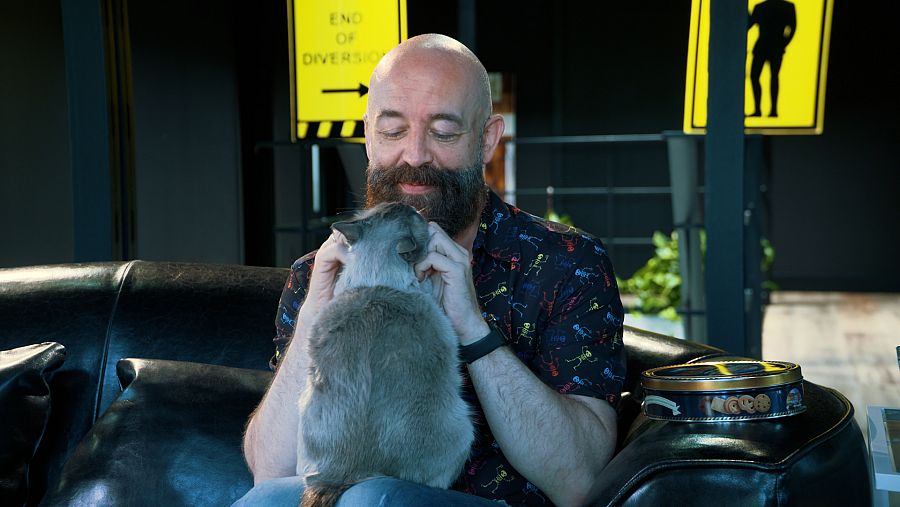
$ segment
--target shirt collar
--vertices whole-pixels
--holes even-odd
[[[486,205],[482,212],[478,230],[473,245],[473,253],[481,249],[493,258],[507,262],[511,262],[513,258],[521,259],[520,242],[513,238],[515,234],[516,222],[514,215],[518,210],[504,202],[493,190],[488,190],[488,197]]]

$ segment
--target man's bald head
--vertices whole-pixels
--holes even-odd
[[[502,116],[491,114],[491,97],[487,72],[474,54],[458,41],[442,35],[428,34],[409,39],[385,55],[376,67],[371,78],[365,123],[366,149],[369,160],[367,175],[367,203],[398,201],[412,205],[454,237],[465,231],[473,232],[487,197],[483,173],[484,163],[490,160],[502,136],[504,125]]]
[[[389,51],[380,61],[374,70],[369,84],[370,94],[377,94],[380,83],[408,70],[410,66],[421,68],[424,73],[429,66],[436,65],[447,71],[460,73],[468,88],[468,93],[475,98],[479,118],[484,121],[490,116],[492,109],[490,86],[487,71],[475,54],[459,41],[441,34],[424,34],[410,38]]]

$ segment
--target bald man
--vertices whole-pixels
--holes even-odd
[[[486,69],[472,52],[451,37],[431,34],[412,37],[391,51],[379,62],[371,77],[365,122],[368,206],[389,200],[413,204],[430,222],[431,238],[426,258],[414,267],[420,279],[429,276],[443,284],[441,304],[459,338],[464,367],[464,396],[472,407],[478,435],[465,469],[449,492],[389,478],[369,480],[348,489],[337,505],[457,505],[462,506],[497,505],[492,500],[502,500],[511,505],[583,505],[596,496],[595,480],[612,455],[616,440],[615,409],[625,372],[621,305],[612,268],[602,242],[587,233],[539,219],[503,202],[485,185],[483,172],[503,134],[504,118],[493,113]],[[270,388],[248,423],[243,449],[256,484],[239,505],[296,505],[303,491],[297,454],[298,398],[304,385],[308,364],[304,345],[309,324],[331,300],[335,280],[348,246],[338,237],[330,237],[320,248],[295,262],[281,300],[276,321],[276,373]]]

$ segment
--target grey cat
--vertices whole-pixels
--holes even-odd
[[[332,225],[349,241],[349,255],[336,283],[334,299],[310,327],[308,347],[311,368],[299,402],[298,473],[307,481],[300,507],[332,505],[347,488],[369,477],[388,476],[446,489],[458,478],[475,436],[469,407],[461,397],[461,379],[457,336],[426,285],[418,282],[411,267],[425,257],[429,236],[427,223],[412,207],[397,203],[384,203],[358,214],[354,219]]]

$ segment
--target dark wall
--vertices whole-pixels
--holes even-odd
[[[273,232],[275,208],[274,199],[274,154],[272,149],[260,149],[259,143],[276,139],[275,124],[283,119],[285,126],[289,127],[291,121],[283,115],[289,112],[289,104],[275,104],[276,86],[286,88],[288,50],[286,42],[288,36],[285,3],[273,2],[247,3],[237,2],[234,13],[239,21],[235,23],[236,68],[240,122],[245,263],[249,265],[271,265],[276,257],[275,241]]]
[[[556,2],[534,0],[521,2],[479,2],[477,52],[488,70],[516,75],[516,132],[521,137],[659,133],[680,129],[690,7],[690,0],[670,1],[600,2],[578,1]],[[517,187],[524,191],[537,191],[550,185],[558,189],[585,187],[667,187],[670,179],[664,142],[631,144],[518,145],[516,149]],[[649,240],[655,230],[672,231],[671,198],[665,194],[622,194],[610,196],[587,193],[579,195],[555,195],[553,205],[558,213],[570,215],[576,225],[605,239],[618,275],[628,277],[654,254]],[[548,206],[545,195],[519,195],[517,205],[532,213],[543,214]]]
[[[605,2],[572,1],[556,2],[530,0],[513,2],[475,2],[475,38],[473,47],[489,71],[508,73],[516,78],[516,134],[521,137],[559,135],[656,133],[680,128],[686,30],[691,2],[634,2],[611,5]],[[665,145],[661,142],[635,145],[517,145],[516,150],[516,186],[522,190],[515,203],[530,212],[543,216],[548,206],[545,195],[534,195],[551,185],[557,188],[623,186],[669,186]],[[578,226],[605,238],[619,273],[628,276],[654,253],[649,240],[654,230],[672,230],[670,197],[664,194],[608,195],[557,195],[553,204],[558,212],[570,215]],[[457,14],[457,5],[417,0],[408,0],[408,35],[436,32],[460,38],[465,17]],[[627,69],[642,67],[645,60],[664,61],[665,72],[674,73],[668,86],[662,86],[657,76],[633,80]]]
[[[69,158],[69,135],[61,15],[58,1],[37,0],[28,2],[0,2],[0,125],[0,268],[45,263],[69,262],[73,259],[72,180]]]
[[[784,289],[870,290],[900,291],[900,271],[895,264],[900,255],[900,239],[894,231],[900,211],[900,164],[898,116],[898,41],[890,16],[872,16],[869,5],[858,2],[835,2],[826,98],[825,132],[822,136],[770,137],[769,232],[776,254],[772,277]],[[650,133],[681,129],[690,1],[647,0],[630,2],[548,1],[535,0],[516,2],[478,2],[478,52],[487,68],[517,75],[517,128],[519,136]],[[616,184],[668,185],[664,148],[657,145],[634,146],[518,147],[517,156],[519,187],[604,185],[611,177]],[[661,196],[619,197],[611,203],[605,198],[572,197],[555,199],[558,211],[570,213],[577,224],[600,235],[649,235],[655,229],[672,230],[668,198]],[[614,249],[613,253],[618,273],[626,276],[653,251],[647,246]],[[531,212],[543,212],[544,198],[522,198],[519,203]],[[616,214],[611,232],[606,219],[609,213]]]
[[[885,56],[898,54],[887,16],[870,20],[864,4],[840,1],[835,8],[825,119],[825,135],[768,138],[768,232],[777,254],[772,276],[785,289],[900,290],[900,271],[892,267],[900,252],[896,236],[890,232],[891,218],[900,215],[895,194],[898,188],[897,128],[892,126],[897,112],[897,67],[884,63]],[[516,130],[519,137],[568,135],[660,133],[681,128],[691,0],[649,0],[626,2],[524,0],[476,2],[476,51],[488,69],[516,76]],[[669,177],[664,143],[614,145],[517,145],[516,153],[518,188],[535,191],[546,187],[669,186]],[[648,241],[654,230],[673,230],[669,195],[631,195],[556,195],[555,211],[571,215],[577,225],[615,243],[610,250],[619,275],[627,277],[654,253]],[[457,6],[418,0],[408,0],[409,36],[433,31],[459,37]],[[544,214],[547,202],[543,195],[519,195],[516,204],[533,213]],[[620,244],[621,237],[644,238],[643,244]]]
[[[864,2],[835,1],[826,96],[824,135],[773,139],[772,196],[772,240],[777,252],[773,278],[784,288],[835,290],[900,291],[900,236],[897,232],[900,215],[900,129],[897,118],[900,113],[900,69],[898,65],[900,42],[896,34],[896,22],[889,16],[873,14],[872,5]]]
[[[243,262],[241,154],[235,38],[236,15],[233,2],[156,0],[134,0],[129,3],[134,88],[135,166],[137,201],[137,257],[146,260],[161,260],[237,263]]]
[[[235,14],[229,2],[129,1],[134,91],[136,206],[138,249],[136,257],[151,260],[181,260],[240,263],[243,259],[238,99],[235,59]],[[73,261],[73,193],[66,88],[66,67],[59,0],[42,0],[31,2],[0,2],[0,168],[0,267]]]
[[[564,2],[528,0],[520,2],[478,2],[478,55],[489,70],[515,72],[518,77],[519,136],[647,133],[680,128],[690,8],[690,0],[649,0],[625,2],[594,2],[581,0]]]
[[[283,5],[135,0],[129,2],[132,36],[140,257],[279,264],[301,251],[293,235],[273,230],[278,223],[292,223],[306,198],[300,191],[303,158],[296,147],[259,149],[259,145],[289,138],[285,13]],[[871,16],[863,2],[835,2],[824,135],[769,138],[768,232],[777,253],[772,277],[785,289],[900,290],[900,272],[894,265],[900,250],[894,224],[900,215],[898,167],[898,42],[890,16]],[[511,73],[517,78],[517,135],[524,136],[655,133],[680,129],[690,0],[651,0],[620,2],[522,0],[476,2],[475,48],[489,70]],[[3,2],[0,8],[0,62],[5,70],[0,86],[0,242],[0,266],[69,261],[72,255],[71,183],[62,34],[58,1],[41,0],[27,3]],[[517,146],[518,188],[633,186],[668,186],[665,146],[652,143],[621,145]],[[556,210],[571,215],[576,224],[603,237],[648,238],[654,230],[672,230],[670,203],[667,195],[556,196]],[[459,36],[457,4],[408,0],[409,35],[433,31]],[[627,276],[653,253],[646,244],[614,244],[612,251],[619,275]],[[517,204],[540,215],[547,209],[544,196],[521,195]]]

